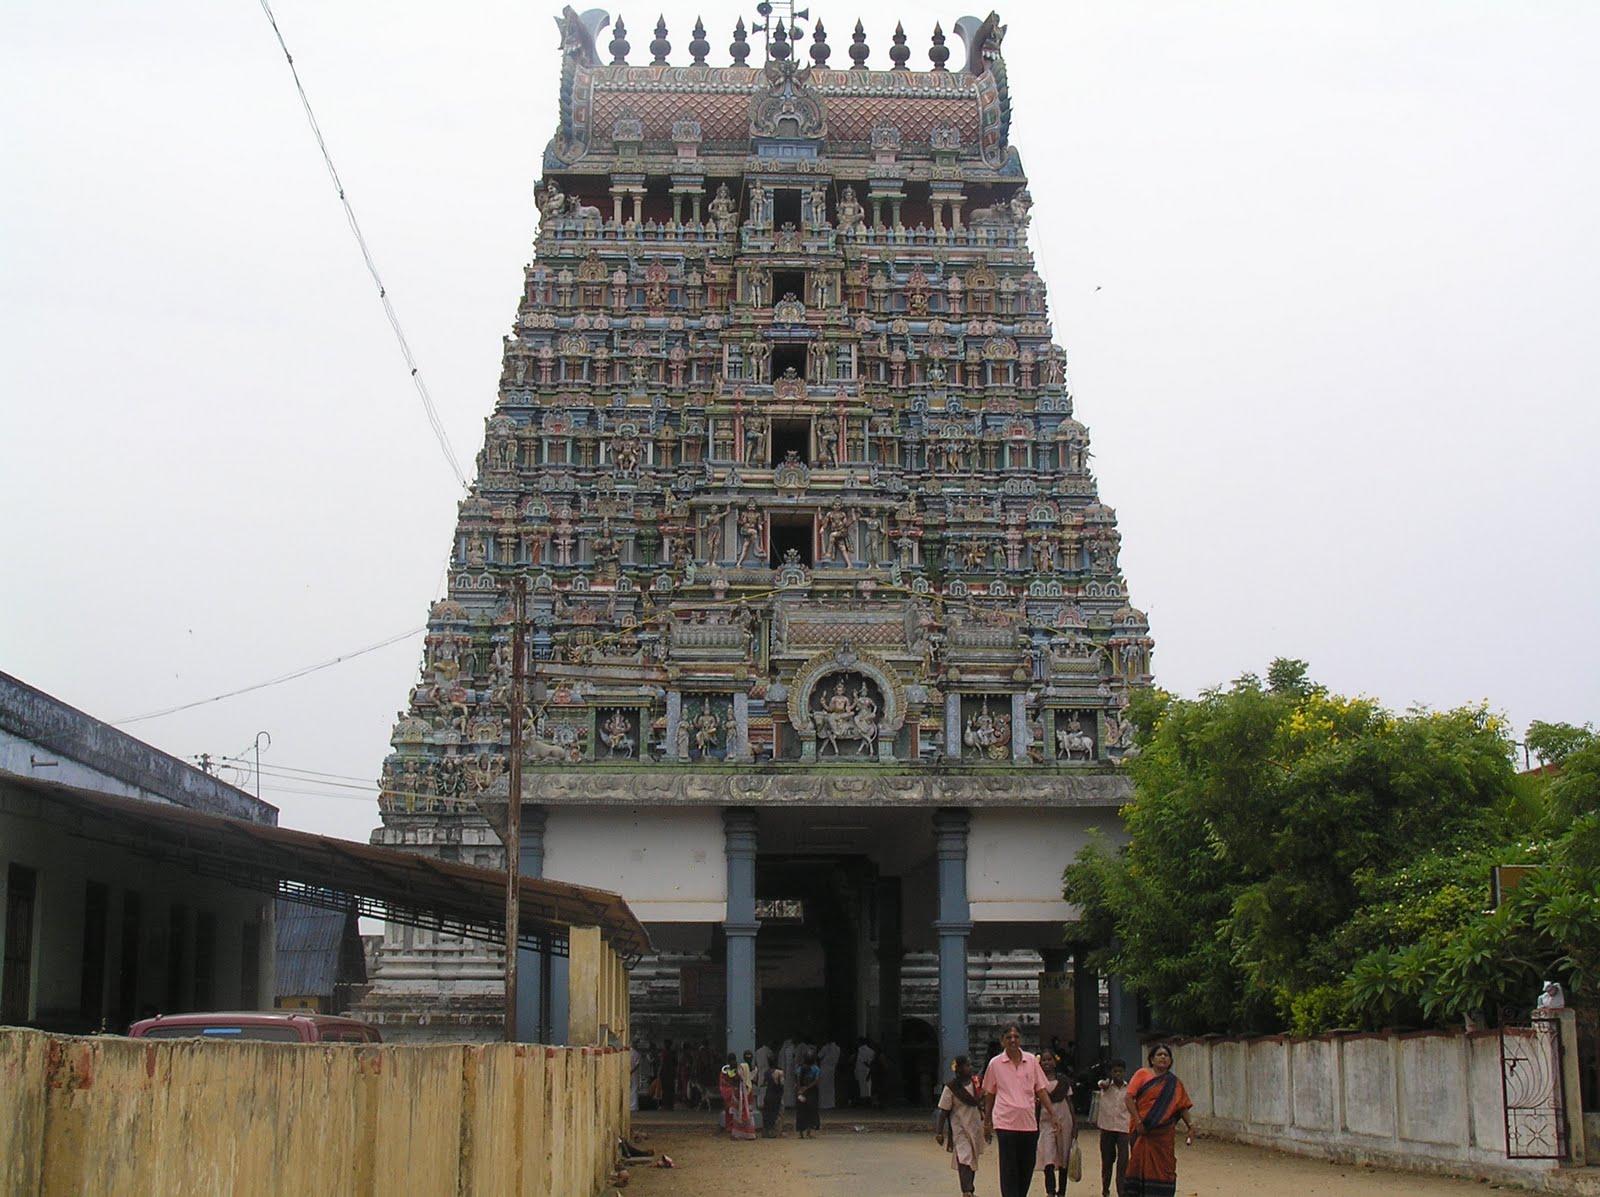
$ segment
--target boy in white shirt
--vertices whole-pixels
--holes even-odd
[[[1102,1197],[1110,1197],[1113,1169],[1118,1197],[1122,1194],[1130,1144],[1131,1120],[1127,1101],[1126,1062],[1120,1058],[1109,1062],[1109,1076],[1099,1082],[1097,1097],[1095,1121],[1099,1134],[1101,1165]]]

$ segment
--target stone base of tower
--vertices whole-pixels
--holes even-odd
[[[352,1015],[378,1026],[387,1042],[485,1042],[504,1038],[503,957],[498,947],[442,932],[393,924],[387,925],[365,995],[351,1008]],[[481,817],[451,814],[386,811],[384,825],[372,833],[371,843],[441,859],[497,869],[504,867],[504,852],[497,835]]]

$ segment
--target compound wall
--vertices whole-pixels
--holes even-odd
[[[93,1197],[137,1193],[200,1197],[314,1193],[337,1197],[374,1197],[378,1194],[592,1197],[601,1192],[627,1121],[628,1051],[512,1044],[364,1047],[253,1042],[149,1041],[110,1037],[76,1038],[0,1028],[0,1191],[31,1197]]]

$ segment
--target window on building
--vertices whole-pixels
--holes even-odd
[[[175,903],[169,910],[166,997],[165,1011],[172,1012],[188,1009],[189,973],[191,962],[189,939],[189,910],[184,906]]]
[[[776,466],[782,464],[790,452],[794,452],[801,463],[810,464],[811,454],[811,421],[807,418],[778,418],[771,422],[771,465]]]
[[[199,1010],[212,1009],[216,1002],[215,988],[216,919],[212,911],[204,910],[197,912],[195,923],[194,956],[194,1007]]]
[[[786,371],[792,368],[798,377],[804,378],[806,373],[806,344],[802,342],[788,343],[779,342],[772,345],[772,381],[783,378]]]
[[[802,219],[801,210],[802,203],[800,190],[791,188],[780,188],[773,191],[773,212],[774,228],[782,228],[786,222],[799,228]],[[781,288],[778,292],[780,298],[782,293]]]
[[[80,981],[80,1017],[86,1027],[93,1028],[98,1024],[104,1012],[103,1007],[109,934],[109,888],[103,884],[89,880],[85,888],[85,894]]]
[[[798,554],[799,563],[809,567],[813,564],[814,518],[811,514],[787,513],[774,513],[770,519],[770,541],[769,568],[778,568],[785,564],[791,549]]]
[[[246,922],[242,930],[241,947],[240,1008],[244,1010],[261,1009],[260,976],[261,925],[256,921]]]
[[[0,1023],[18,1024],[27,1022],[31,1016],[37,875],[36,870],[12,863],[8,868],[3,970],[0,974]]]
[[[136,1020],[140,1011],[139,988],[141,960],[142,924],[142,897],[137,891],[127,890],[123,893],[121,919],[119,931],[120,951],[117,994],[115,1005],[122,1030]]]
[[[806,271],[800,270],[773,270],[772,275],[772,298],[774,302],[792,296],[804,303],[808,302]]]

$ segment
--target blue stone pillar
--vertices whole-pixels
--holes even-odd
[[[726,913],[723,926],[726,952],[726,995],[727,1037],[725,1050],[739,1054],[755,1048],[756,938],[759,927],[755,914],[755,870],[757,845],[756,812],[749,808],[729,808],[724,811],[727,879]]]
[[[940,1063],[938,1075],[942,1080],[954,1057],[970,1052],[967,997],[968,937],[972,928],[967,890],[967,845],[970,816],[965,809],[945,808],[934,813],[938,878],[938,917],[933,926],[938,936],[939,1024]],[[980,1069],[985,1062],[974,1062]]]
[[[1139,1036],[1137,995],[1126,986],[1120,976],[1110,975],[1107,980],[1110,1025],[1109,1030],[1111,1055],[1123,1058],[1128,1064],[1129,1072],[1144,1064]]]

